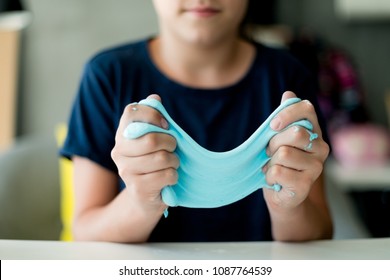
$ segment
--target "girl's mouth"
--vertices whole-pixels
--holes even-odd
[[[211,17],[219,13],[220,11],[217,9],[209,7],[194,7],[196,8],[191,8],[186,10],[186,12],[192,14],[197,17],[206,18]]]

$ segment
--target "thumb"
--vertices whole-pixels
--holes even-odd
[[[295,93],[291,91],[285,91],[282,96],[282,98],[281,103],[282,103],[288,99],[297,97]]]
[[[148,96],[147,99],[152,98],[158,100],[159,102],[163,102],[161,101],[161,97],[157,94],[152,94]]]

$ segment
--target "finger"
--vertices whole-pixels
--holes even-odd
[[[177,144],[176,140],[173,136],[163,133],[149,133],[137,139],[126,139],[123,137],[118,137],[116,148],[117,147],[119,148],[112,152],[128,157],[136,157],[145,155],[160,151],[174,152],[176,148]]]
[[[301,174],[302,172],[279,165],[274,165],[269,167],[266,173],[266,181],[268,185],[280,184],[283,188],[295,189],[299,186],[299,181],[302,176]]]
[[[267,155],[272,157],[279,148],[283,146],[288,146],[296,148],[309,153],[315,153],[319,150],[317,146],[319,141],[316,141],[316,139],[311,140],[311,133],[307,129],[300,126],[293,126],[289,128],[272,137],[267,147]]]
[[[118,133],[122,133],[127,126],[132,122],[142,122],[152,124],[167,130],[168,126],[167,122],[160,112],[153,108],[144,105],[134,104],[128,104],[125,108],[120,121],[118,129]],[[133,109],[136,108],[136,110]]]
[[[159,95],[155,94],[152,94],[148,96],[147,99],[152,98],[158,100],[160,102],[162,102],[161,97]]]
[[[129,173],[134,174],[140,175],[142,174],[151,173],[169,168],[178,169],[179,165],[179,161],[178,157],[174,154],[170,152],[164,151],[159,151],[153,153],[142,156],[136,157],[124,157],[122,166],[126,166]]]
[[[288,91],[284,92],[282,96],[282,100],[281,103],[282,103],[288,99],[297,97],[295,93],[291,91]]]
[[[135,195],[139,197],[155,199],[156,196],[160,196],[160,192],[164,187],[177,184],[178,179],[178,175],[177,170],[171,168],[161,170],[151,173],[141,175],[133,176],[126,185],[131,191]]]
[[[299,196],[304,196],[309,192],[310,188],[313,183],[313,180],[311,176],[307,174],[306,175],[307,171],[299,171],[292,169],[279,165],[274,165],[269,168],[266,174],[266,181],[268,185],[278,184],[282,186],[281,192],[287,191],[295,194],[299,194]]]
[[[142,105],[135,103],[131,103],[126,106],[122,114],[117,131],[117,136],[121,136],[125,128],[132,122],[142,122],[152,124],[168,130],[168,124],[165,118],[160,112],[155,109],[148,106]],[[161,102],[161,98],[156,94],[152,94],[146,98],[152,98],[156,99]]]
[[[273,130],[280,131],[286,127],[290,124],[299,120],[306,119],[312,123],[313,127],[313,132],[317,133],[320,137],[322,134],[318,121],[314,106],[311,102],[307,100],[303,100],[303,101],[293,104],[285,108],[276,115],[271,122],[270,126]]]
[[[299,171],[303,171],[308,170],[314,177],[320,174],[323,168],[323,164],[321,160],[315,157],[308,156],[306,152],[302,151],[302,150],[287,146],[281,146],[275,153],[266,166],[266,171],[270,168],[275,165],[280,165],[292,169]]]

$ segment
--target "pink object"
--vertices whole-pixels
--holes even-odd
[[[339,129],[335,132],[331,134],[331,143],[334,157],[344,166],[348,167],[381,166],[387,164],[390,158],[390,136],[389,131],[382,127],[372,124],[360,124],[358,125],[349,125],[343,128]]]

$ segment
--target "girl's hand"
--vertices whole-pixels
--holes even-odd
[[[124,138],[123,132],[129,123],[136,121],[150,123],[165,129],[168,129],[168,123],[160,113],[156,110],[146,106],[135,104],[129,104],[124,111],[116,135],[116,144],[112,151],[112,157],[118,169],[119,174],[126,185],[126,189],[132,202],[140,209],[147,212],[152,211],[157,211],[163,213],[167,206],[161,201],[161,192],[162,188],[168,185],[176,184],[178,179],[177,170],[179,164],[179,160],[173,153],[176,147],[176,141],[172,136],[162,133],[150,133],[136,139],[130,140]],[[154,98],[161,101],[159,95],[152,95],[147,98]]]
[[[298,206],[307,198],[315,181],[318,179],[322,172],[324,163],[329,153],[329,146],[322,138],[322,134],[313,105],[309,101],[305,100],[287,107],[276,116],[271,123],[271,128],[278,131],[281,130],[293,122],[305,119],[309,120],[313,125],[313,132],[318,134],[318,138],[313,140],[311,144],[309,139],[310,135],[305,128],[299,127],[292,127],[274,136],[271,140],[267,148],[267,154],[272,158],[263,169],[268,185],[279,184],[283,187],[279,193],[269,189],[264,189],[264,196],[270,210],[289,210]],[[282,103],[285,99],[296,97],[294,93],[288,91],[283,94]]]

